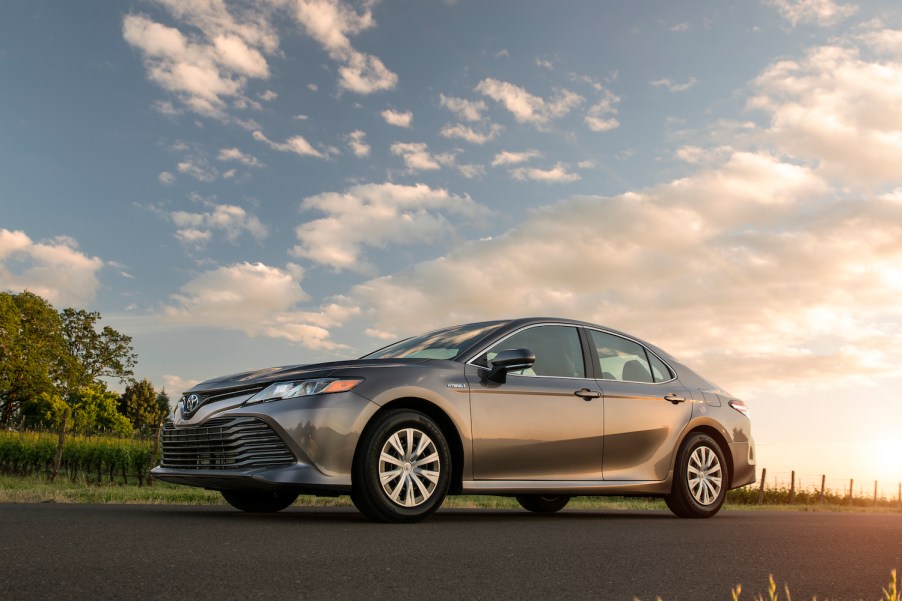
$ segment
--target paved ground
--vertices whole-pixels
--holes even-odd
[[[769,572],[790,585],[793,599],[878,599],[893,567],[902,572],[902,515],[727,511],[707,521],[680,520],[662,512],[565,511],[552,517],[498,510],[442,510],[426,523],[400,526],[368,523],[352,509],[294,508],[275,515],[249,515],[225,508],[164,506],[46,505],[0,505],[0,600],[101,599],[398,599],[409,600],[450,599],[589,599],[653,601],[659,595],[666,601],[729,601],[731,587],[742,582],[745,600],[765,590]]]

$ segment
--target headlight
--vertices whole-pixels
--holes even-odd
[[[274,383],[247,400],[245,404],[279,400],[322,394],[335,393],[349,391],[361,383],[363,379],[347,379],[323,378],[316,379]]]

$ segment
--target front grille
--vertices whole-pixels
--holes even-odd
[[[162,432],[162,468],[208,470],[233,470],[276,467],[294,464],[296,460],[287,447],[269,425],[259,419],[251,417],[213,418],[202,425],[177,427],[170,421],[165,421]]]

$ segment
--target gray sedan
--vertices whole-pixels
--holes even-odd
[[[660,496],[679,517],[706,518],[718,513],[728,489],[755,482],[755,452],[747,406],[658,348],[622,332],[589,323],[555,318],[529,318],[458,325],[403,340],[356,360],[266,369],[209,380],[186,391],[162,429],[162,462],[152,472],[160,480],[218,490],[237,509],[256,512],[280,511],[303,493],[330,496],[349,493],[356,507],[371,520],[414,523],[431,515],[449,494],[513,495],[526,510],[550,513],[562,509],[573,495]]]

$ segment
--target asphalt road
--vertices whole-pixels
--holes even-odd
[[[893,567],[902,572],[902,514],[855,514],[726,511],[709,520],[680,520],[665,512],[567,511],[551,516],[499,510],[442,510],[426,523],[399,526],[368,523],[352,509],[294,508],[272,515],[253,515],[216,507],[22,504],[0,506],[0,597],[3,601],[67,599],[265,599],[395,599],[419,601],[433,599],[582,599],[692,601],[729,600],[731,587],[742,582],[744,600],[766,591],[768,573],[789,584],[793,599],[878,599]]]

